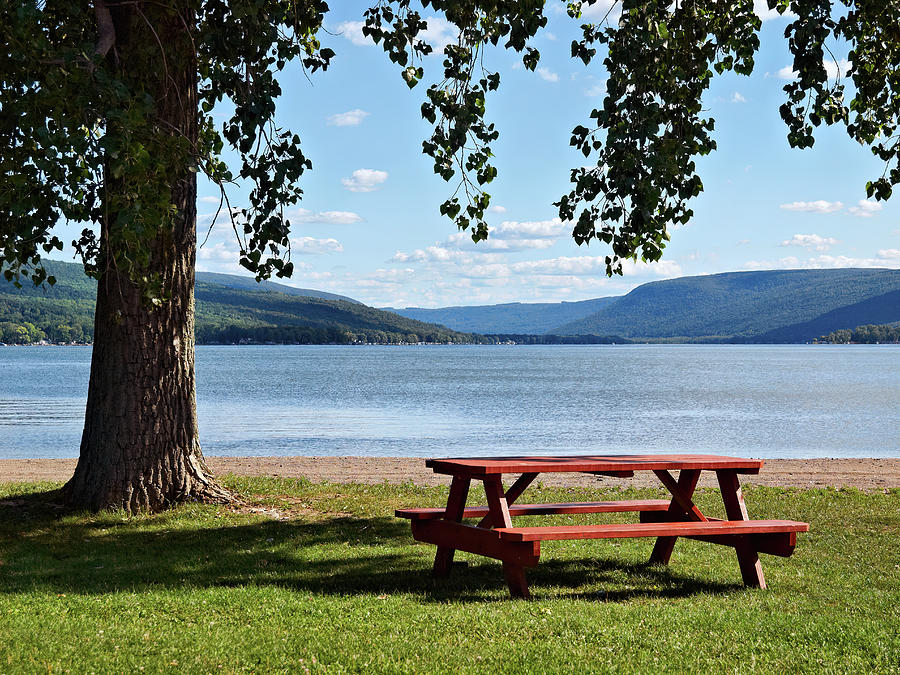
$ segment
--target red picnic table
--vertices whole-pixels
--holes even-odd
[[[767,588],[758,553],[790,557],[796,545],[796,533],[809,531],[808,523],[785,520],[750,520],[743,498],[737,474],[757,474],[764,461],[712,455],[629,455],[597,456],[537,456],[431,459],[425,463],[437,473],[453,476],[446,508],[417,508],[396,510],[396,516],[410,519],[414,539],[438,546],[433,571],[436,578],[448,576],[456,549],[501,560],[512,597],[530,597],[524,569],[538,564],[541,540],[657,537],[650,562],[667,564],[678,536],[735,548],[743,581],[748,586]],[[605,476],[632,477],[635,471],[652,471],[671,494],[671,499],[515,505],[515,501],[541,473],[577,472]],[[514,527],[512,517],[528,515],[607,513],[611,512],[639,512],[640,523],[621,524]],[[691,499],[703,470],[715,471],[727,519],[706,517]],[[482,480],[488,506],[465,507],[471,480]],[[503,489],[503,474],[520,474],[508,489]],[[462,523],[463,518],[479,518],[476,525]],[[679,471],[677,479],[669,472]]]

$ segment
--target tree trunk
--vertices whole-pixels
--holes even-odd
[[[122,225],[108,207],[101,223],[101,276],[98,283],[92,363],[80,457],[74,475],[63,490],[67,503],[92,510],[121,507],[128,511],[156,511],[187,500],[228,501],[232,495],[217,485],[205,464],[199,444],[195,393],[194,288],[196,245],[196,175],[185,162],[183,168],[166,177],[177,213],[171,226],[160,227],[144,244],[150,258],[142,272],[161,281],[163,301],[155,306],[144,299],[143,290],[116,261]],[[147,144],[150,153],[167,151],[164,140],[154,147],[151,135],[164,128],[171,138],[184,138],[195,148],[198,134],[196,61],[188,27],[195,25],[191,10],[170,11],[152,3],[122,4],[111,13],[116,25],[116,44],[107,59],[135,92],[148,92],[155,101]],[[108,171],[104,179],[107,198],[123,185]]]

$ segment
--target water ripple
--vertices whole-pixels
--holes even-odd
[[[22,399],[10,400],[0,399],[0,427],[38,426],[67,424],[74,422],[81,424],[84,418],[85,401],[76,399]]]

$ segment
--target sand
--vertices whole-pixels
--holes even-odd
[[[315,482],[360,483],[403,483],[411,481],[421,485],[449,485],[449,478],[426,469],[423,458],[376,457],[207,457],[208,464],[214,473],[258,476],[303,477]],[[771,486],[809,488],[834,487],[853,487],[865,490],[900,488],[900,457],[887,458],[813,459],[767,459],[760,474],[743,476],[742,483]],[[64,481],[72,475],[76,459],[30,459],[20,460],[0,459],[0,482]],[[573,486],[658,486],[658,480],[651,474],[637,473],[634,479],[618,479],[575,474],[543,474],[539,479],[546,485]],[[714,475],[708,471],[700,485],[714,485]]]

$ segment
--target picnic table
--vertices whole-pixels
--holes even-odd
[[[711,455],[631,455],[597,456],[536,456],[430,459],[425,464],[437,473],[453,476],[446,507],[397,509],[396,516],[411,520],[413,539],[438,546],[432,573],[438,578],[449,575],[456,549],[501,560],[505,577],[512,597],[530,598],[525,569],[538,564],[541,541],[551,540],[656,537],[650,562],[668,564],[678,536],[735,548],[742,579],[747,586],[767,588],[758,553],[789,557],[795,549],[797,533],[809,531],[809,524],[787,520],[750,520],[741,490],[738,474],[757,474],[764,460]],[[516,500],[541,473],[579,472],[601,476],[632,477],[636,471],[652,471],[671,494],[671,499],[657,499],[546,504],[515,504]],[[590,524],[514,527],[512,518],[528,515],[638,512],[640,523]],[[693,502],[694,491],[702,471],[715,471],[727,519],[707,518]],[[483,482],[487,506],[465,507],[472,479]],[[519,474],[509,488],[503,488],[504,474]],[[478,518],[477,524],[462,523],[463,519]]]

